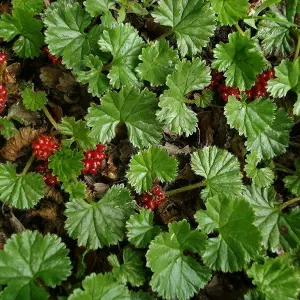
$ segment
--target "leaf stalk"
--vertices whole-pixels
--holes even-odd
[[[43,111],[46,116],[55,129],[59,128],[58,127],[58,124],[57,123],[54,119],[49,111],[46,107],[45,105],[43,108]]]
[[[296,197],[298,198],[294,198],[287,201],[283,203],[280,207],[280,211],[281,211],[288,206],[300,201],[300,197]]]
[[[27,162],[23,170],[22,175],[25,175],[31,166],[35,158],[35,157],[33,154]]]
[[[202,187],[206,185],[205,182],[202,182],[198,183],[190,185],[180,188],[174,190],[166,191],[166,196],[170,196],[185,192]]]

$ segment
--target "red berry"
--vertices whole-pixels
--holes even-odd
[[[270,79],[274,77],[275,77],[275,73],[272,69],[268,69],[270,70],[266,71],[266,73],[268,77],[268,79]]]
[[[6,97],[6,96],[8,92],[6,88],[2,85],[0,85],[0,97],[4,97],[2,98]]]
[[[87,174],[89,173],[95,175],[96,175],[99,169],[101,168],[102,164],[106,157],[105,153],[104,153],[106,148],[103,144],[98,144],[95,150],[89,150],[84,152],[85,159],[84,157],[83,161],[84,165],[84,169],[82,171],[83,174]]]
[[[0,66],[5,62],[7,61],[7,55],[4,53],[0,53]]]
[[[141,200],[143,202],[147,202],[152,201],[153,198],[152,195],[151,195],[147,193],[146,193],[142,195]]]
[[[58,180],[57,177],[52,174],[51,170],[48,169],[48,162],[45,162],[45,163],[37,165],[35,168],[35,170],[39,173],[43,175],[43,179],[46,184],[49,185],[54,185],[58,184]]]
[[[0,97],[0,111],[4,109],[6,105],[6,97]]]
[[[147,209],[154,210],[156,208],[156,204],[152,201],[150,201],[146,203],[145,202],[144,207]]]
[[[144,193],[141,197],[141,201],[143,202],[143,206],[149,209],[154,210],[154,208],[159,206],[160,205],[166,200],[166,196],[161,186],[157,185],[156,185],[152,187],[148,193]]]
[[[56,56],[51,54],[49,50],[48,46],[45,46],[43,49],[45,53],[46,53],[48,57],[52,62],[52,63],[56,64],[60,64],[62,61],[62,59],[61,58],[57,58]]]
[[[41,134],[36,140],[32,142],[33,155],[35,155],[38,160],[46,160],[59,148],[59,144],[52,136],[48,136],[44,134]]]

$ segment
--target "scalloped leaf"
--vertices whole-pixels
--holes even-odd
[[[33,58],[39,56],[40,50],[44,43],[44,38],[41,32],[43,25],[41,21],[34,18],[33,16],[34,12],[32,10],[28,10],[24,8],[17,8],[12,11],[11,16],[6,13],[1,15],[0,24],[0,37],[7,41],[15,40],[13,47],[14,52],[21,58]]]
[[[15,9],[19,8],[27,10],[31,10],[35,13],[39,13],[42,9],[44,6],[44,1],[42,0],[13,0],[11,1],[13,8],[14,9]]]
[[[271,168],[267,167],[259,168],[257,167],[260,161],[256,152],[247,155],[246,162],[247,163],[244,168],[245,171],[248,177],[252,179],[253,184],[259,187],[266,187],[272,185],[274,181],[275,176]]]
[[[294,268],[290,266],[287,256],[280,256],[276,258],[267,258],[263,265],[255,263],[247,272],[249,277],[253,278],[253,284],[257,286],[259,291],[269,300],[287,300],[296,299],[300,289],[299,279],[299,275]]]
[[[5,164],[0,164],[0,199],[2,202],[15,207],[21,209],[31,208],[35,206],[44,195],[44,183],[43,179],[41,175],[36,173],[17,174],[15,166],[12,163],[8,162]]]
[[[91,132],[89,128],[87,127],[86,122],[81,120],[77,121],[76,122],[74,117],[64,117],[61,122],[61,123],[58,124],[58,130],[59,130],[61,134],[65,135],[70,136],[72,141],[74,140],[79,147],[80,148],[84,150],[89,149],[94,149],[96,146],[96,140],[91,136]]]
[[[115,2],[116,1],[110,0],[85,0],[84,3],[86,11],[89,12],[92,17],[95,17],[103,13],[109,12],[110,9],[112,9]]]
[[[40,91],[34,92],[32,88],[25,88],[21,93],[23,101],[24,106],[28,109],[32,111],[34,111],[41,110],[45,105],[47,101],[46,93],[44,91]]]
[[[201,193],[202,197],[204,200],[215,195],[239,196],[241,191],[243,187],[242,182],[242,175],[240,171],[240,165],[237,159],[231,154],[228,151],[219,149],[214,146],[210,147],[206,147],[192,154],[191,163],[192,170],[198,175],[205,177],[205,189]]]
[[[178,161],[174,157],[169,157],[167,151],[161,148],[157,147],[151,147],[150,149],[144,150],[133,156],[130,162],[129,166],[129,170],[127,171],[127,175],[129,183],[133,186],[138,193],[141,193],[149,190],[151,187],[155,178],[162,182],[169,182],[175,179],[177,174]]]
[[[95,249],[102,248],[109,245],[115,245],[125,237],[125,225],[130,216],[134,211],[135,204],[130,195],[130,191],[122,185],[115,185],[109,189],[101,200],[97,202],[88,203],[82,200],[78,200],[67,203],[65,214],[67,218],[66,223],[66,229],[70,236],[78,240],[78,246],[84,246],[89,249]]]
[[[82,285],[83,289],[75,289],[68,299],[69,300],[95,300],[99,299],[104,300],[131,300],[131,298],[128,289],[121,283],[116,281],[114,277],[111,273],[97,274],[93,273],[88,276],[83,280]]]
[[[270,249],[272,252],[276,252],[279,248],[279,244],[280,232],[278,225],[280,214],[279,200],[277,198],[276,193],[273,187],[264,188],[260,188],[256,186],[248,186],[243,192],[243,198],[250,204],[254,211],[255,215],[255,220],[254,224],[260,229],[262,235],[262,239],[263,245],[266,249]]]
[[[53,170],[53,174],[57,176],[60,181],[64,182],[76,178],[80,175],[82,170],[84,166],[82,161],[84,157],[82,153],[77,150],[72,150],[66,147],[62,147],[52,155],[49,159],[49,168]]]
[[[135,70],[141,79],[149,81],[152,86],[158,86],[165,85],[167,76],[173,72],[175,65],[178,61],[178,54],[176,50],[169,48],[169,43],[165,40],[160,40],[153,43],[149,43],[146,47],[142,49],[142,54],[138,57],[142,61]]]
[[[1,294],[1,299],[22,299],[26,300],[33,299],[38,299],[45,300],[49,298],[48,292],[37,283],[42,280],[44,285],[54,287],[59,284],[71,274],[71,262],[68,256],[68,251],[64,243],[62,243],[60,238],[53,234],[48,234],[43,237],[39,232],[24,231],[22,234],[13,234],[6,244],[3,251],[0,251],[0,284],[7,285]]]
[[[208,267],[214,270],[221,270],[224,272],[233,272],[241,270],[245,265],[259,253],[261,241],[260,231],[253,224],[255,218],[253,210],[247,202],[241,198],[228,198],[225,196],[216,196],[205,201],[206,210],[198,210],[195,216],[196,220],[199,224],[199,228],[207,233],[218,232],[218,237],[209,238],[206,248],[202,255],[202,259]]]
[[[275,119],[272,125],[262,132],[257,135],[249,136],[246,142],[247,151],[256,152],[260,159],[270,159],[281,154],[285,152],[289,144],[289,134],[293,124],[292,120],[283,109],[278,109],[275,114]]]
[[[212,0],[211,3],[214,10],[218,15],[218,19],[222,26],[223,25],[234,25],[238,23],[238,20],[242,19],[247,16],[248,11],[249,7],[249,3],[248,0]]]
[[[70,3],[63,5],[58,5],[51,9],[54,4],[46,11],[44,22],[47,28],[45,32],[46,39],[50,52],[57,57],[63,56],[62,57],[63,64],[65,64],[67,68],[78,68],[80,67],[85,56],[92,54],[96,54],[99,52],[97,42],[102,32],[102,26],[100,25],[94,26],[88,33],[84,31],[91,25],[91,16],[83,9],[79,3]]]
[[[110,84],[115,88],[119,88],[125,85],[131,86],[140,87],[141,85],[138,80],[134,71],[138,63],[138,58],[145,44],[143,40],[139,35],[136,29],[129,24],[124,24],[120,23],[115,26],[104,31],[98,43],[102,51],[111,53],[113,58],[110,64],[111,68],[108,75],[110,79]]]
[[[276,106],[271,100],[260,98],[254,100],[249,103],[247,103],[245,98],[243,97],[241,101],[237,100],[234,96],[230,96],[225,108],[225,114],[227,121],[231,128],[235,128],[239,133],[240,135],[244,135],[247,137],[252,136],[256,136],[260,133],[266,130],[274,122]]]
[[[127,235],[129,242],[137,248],[146,248],[150,242],[156,236],[160,233],[161,230],[159,226],[153,226],[153,220],[154,212],[148,209],[142,208],[139,212],[131,215],[129,219],[126,223]]]
[[[182,56],[190,55],[191,56],[196,54],[201,51],[202,47],[205,47],[214,33],[216,26],[216,18],[213,11],[208,3],[204,0],[192,0],[188,1],[184,0],[160,0],[157,7],[153,11],[152,15],[155,19],[155,21],[161,24],[172,28],[172,33],[175,33],[178,45]]]
[[[146,280],[144,269],[144,263],[141,258],[141,253],[140,253],[129,248],[125,248],[123,252],[123,264],[120,264],[118,257],[114,254],[109,255],[107,259],[110,263],[112,267],[112,272],[115,278],[120,282],[124,284],[128,282],[133,286],[137,287],[143,285]]]
[[[225,44],[223,43],[218,44],[214,50],[214,55],[215,59],[212,64],[212,67],[217,69],[220,72],[224,72],[226,79],[226,85],[238,88],[243,91],[251,88],[257,80],[256,76],[264,70],[265,65],[264,58],[257,48],[254,40],[242,35],[235,31],[228,36],[229,42]]]
[[[293,175],[286,176],[283,180],[285,184],[285,187],[293,194],[297,196],[300,196],[300,158],[297,158],[294,163],[296,168],[295,174]]]
[[[91,134],[98,142],[103,143],[109,142],[114,138],[117,125],[121,122],[124,122],[128,131],[129,139],[133,145],[140,148],[144,147],[148,147],[154,144],[158,144],[162,135],[162,129],[159,123],[156,119],[155,113],[158,107],[155,94],[146,89],[140,92],[137,88],[127,86],[122,88],[119,92],[113,91],[109,91],[101,98],[101,105],[92,104],[88,111],[86,118],[88,126],[92,127]]]
[[[184,249],[198,254],[204,249],[206,242],[206,236],[197,231],[191,231],[189,223],[185,220],[181,221],[168,224],[169,232],[159,234],[150,244],[149,249],[146,255],[147,262],[147,266],[150,267],[153,273],[150,283],[152,290],[158,293],[158,295],[166,299],[172,299],[176,298],[184,300],[189,299],[202,288],[207,284],[211,276],[211,271],[207,268],[199,264],[192,256],[188,256],[184,254]]]
[[[0,132],[4,137],[8,139],[12,137],[19,132],[12,121],[11,120],[0,117]]]

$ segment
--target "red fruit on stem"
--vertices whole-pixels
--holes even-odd
[[[96,175],[99,169],[101,168],[102,164],[106,157],[105,153],[104,153],[106,148],[105,145],[99,144],[98,143],[95,150],[89,150],[84,152],[85,159],[84,157],[83,161],[84,165],[84,169],[82,171],[83,174],[87,174],[89,173],[95,175]]]
[[[6,105],[6,97],[0,97],[0,111],[4,109]]]
[[[146,208],[153,210],[160,205],[166,200],[166,196],[161,186],[157,185],[156,185],[152,187],[148,193],[144,193],[141,197],[141,201],[143,202],[143,206]]]
[[[37,139],[32,142],[33,155],[39,160],[48,160],[49,157],[58,149],[60,145],[59,144],[54,138],[55,137],[44,135],[46,134],[41,134]]]
[[[35,168],[36,171],[42,175],[43,175],[43,179],[46,184],[49,185],[54,185],[58,184],[58,180],[57,177],[52,174],[51,170],[48,169],[48,162],[45,162],[45,163],[37,165]]]
[[[5,53],[0,53],[0,66],[5,62],[6,62],[8,57],[7,56]]]

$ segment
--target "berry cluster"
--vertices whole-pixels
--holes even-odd
[[[62,60],[61,58],[56,58],[56,56],[51,54],[48,47],[46,45],[43,50],[47,55],[50,60],[51,60],[53,64],[59,64],[63,61]]]
[[[106,148],[103,144],[98,144],[95,150],[91,150],[84,152],[85,159],[84,157],[83,161],[84,165],[84,169],[82,171],[83,175],[89,173],[95,175],[101,167],[102,166],[102,162],[104,161],[106,157],[105,152]]]
[[[166,200],[166,196],[164,192],[161,187],[162,186],[156,185],[152,187],[148,193],[144,193],[141,197],[141,201],[143,202],[143,206],[148,209],[153,210]]]
[[[238,98],[240,97],[240,93],[239,89],[231,87],[225,85],[225,82],[224,77],[222,73],[219,73],[214,70],[213,69],[212,75],[212,79],[210,85],[207,87],[212,90],[216,89],[219,92],[221,99],[227,102],[230,95],[231,96],[232,95]],[[253,99],[266,96],[267,92],[267,91],[266,87],[269,80],[274,77],[274,71],[271,69],[257,76],[258,80],[254,86],[249,90],[245,91],[248,99]]]
[[[51,170],[49,170],[48,166],[48,162],[45,162],[45,163],[37,165],[35,168],[35,170],[43,176],[43,178],[44,182],[48,185],[54,185],[58,184],[58,180],[57,177],[52,174]]]
[[[58,149],[60,145],[54,138],[55,137],[44,135],[46,134],[41,134],[37,139],[32,142],[33,155],[39,160],[48,160],[49,157]]]
[[[273,78],[275,75],[273,70],[271,68],[263,73],[257,76],[258,80],[254,86],[249,90],[246,90],[246,94],[248,99],[253,99],[261,97],[265,97],[267,95],[267,91],[266,87],[269,80]]]
[[[6,96],[8,91],[7,90],[1,83],[0,85],[0,111],[1,111],[5,108],[6,104]],[[0,68],[7,60],[7,55],[3,53],[1,53],[0,56]],[[0,76],[0,80],[2,76],[2,74],[1,73]],[[1,82],[1,79],[0,81]]]

